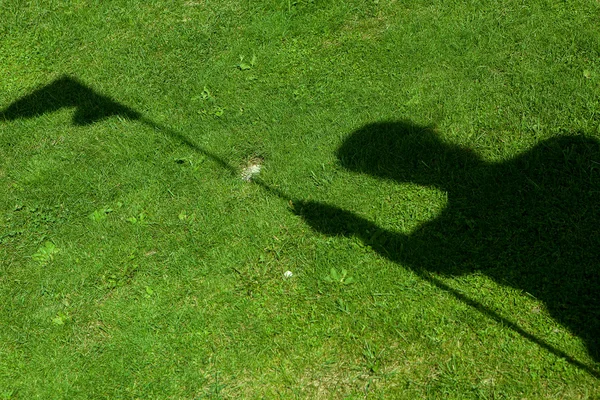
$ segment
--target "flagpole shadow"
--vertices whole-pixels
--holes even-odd
[[[352,212],[332,205],[295,199],[275,187],[257,179],[252,181],[268,192],[292,204],[294,212],[299,215],[315,230],[330,235],[355,235],[388,259],[413,269],[424,279],[497,322],[504,324],[525,338],[598,378],[600,373],[532,334],[478,302],[458,292],[437,278],[436,274],[455,276],[477,271],[482,272],[501,283],[525,290],[544,302],[554,318],[584,340],[593,358],[598,361],[600,324],[599,275],[600,246],[597,227],[600,222],[600,147],[596,140],[579,136],[560,137],[545,142],[515,159],[496,164],[484,162],[467,149],[441,142],[433,130],[406,122],[391,122],[367,125],[350,136],[337,152],[341,164],[350,171],[399,182],[409,182],[436,187],[448,193],[448,205],[442,215],[408,235],[386,230]],[[175,140],[206,156],[222,168],[233,174],[239,173],[224,158],[198,145],[181,133],[156,122],[135,110],[99,93],[71,76],[64,76],[12,103],[0,112],[0,122],[34,118],[66,108],[75,108],[72,124],[85,126],[113,117],[135,120],[153,129],[164,132]]]
[[[233,173],[235,169],[228,164],[223,158],[212,152],[199,146],[182,134],[150,119],[137,111],[118,102],[109,97],[99,93],[72,76],[64,75],[51,83],[35,90],[12,103],[0,112],[0,121],[10,122],[19,119],[29,119],[55,112],[65,108],[75,108],[72,123],[76,126],[87,126],[112,117],[119,117],[124,119],[137,121],[156,130],[164,132],[179,142],[203,154],[223,168]]]

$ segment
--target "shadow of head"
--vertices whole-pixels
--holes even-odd
[[[119,116],[129,119],[141,119],[141,114],[127,107],[122,105],[108,97],[98,93],[71,76],[64,76],[48,84],[17,100],[0,112],[0,118],[9,121],[20,119],[33,118],[65,108],[77,108],[73,117],[73,124],[79,126],[91,124],[112,116]]]
[[[583,339],[595,361],[600,359],[600,296],[600,238],[598,227],[600,223],[600,142],[579,132],[547,139],[526,151],[502,162],[487,163],[468,150],[442,141],[433,129],[403,122],[369,124],[351,135],[336,152],[341,163],[346,169],[376,177],[439,187],[449,193],[447,205],[437,217],[419,226],[418,230],[408,236],[386,230],[382,235],[386,243],[374,249],[389,258],[417,270],[455,276],[477,271],[497,281],[521,289],[544,303],[552,317]],[[325,233],[349,232],[361,238],[369,237],[367,231],[377,227],[354,214],[328,206],[309,205],[302,214],[313,228]]]
[[[386,179],[391,179],[404,182],[408,181],[420,184],[445,187],[449,178],[461,172],[482,165],[482,161],[470,150],[459,146],[443,142],[433,127],[421,126],[404,121],[369,124],[351,134],[337,151],[337,156],[343,166],[351,171],[363,173]]]

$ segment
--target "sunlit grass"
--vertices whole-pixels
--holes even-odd
[[[0,285],[0,398],[461,398],[592,398],[598,395],[599,360],[584,337],[551,315],[546,303],[511,281],[483,271],[461,274],[421,270],[400,252],[389,254],[378,240],[394,233],[411,236],[443,214],[452,200],[440,185],[401,180],[389,164],[359,166],[340,158],[340,148],[368,124],[404,121],[435,133],[442,144],[466,147],[482,164],[505,165],[546,140],[566,135],[582,135],[591,141],[599,140],[600,47],[598,2],[448,2],[196,1],[99,2],[80,1],[4,2],[0,10]],[[33,115],[6,110],[13,103],[67,75],[83,86],[68,86],[80,99],[50,113],[63,92],[53,92]],[[347,213],[341,224],[315,228],[300,207],[304,203]],[[485,181],[482,169],[452,176],[450,182],[467,184]],[[343,235],[342,224],[362,220],[353,235]],[[74,105],[88,100],[91,114],[81,117]],[[435,154],[416,164],[425,177]],[[594,184],[596,169],[584,170]],[[366,240],[365,226],[377,227]],[[594,265],[590,279],[597,279],[598,267]]]

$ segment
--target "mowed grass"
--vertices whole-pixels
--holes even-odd
[[[0,398],[595,398],[600,396],[598,334],[598,231],[600,108],[600,4],[594,0],[565,2],[319,1],[68,1],[24,2],[8,0],[0,8]],[[242,169],[259,161],[263,168],[254,183],[242,180]]]

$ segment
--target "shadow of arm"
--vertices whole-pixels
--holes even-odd
[[[293,201],[294,214],[301,216],[310,227],[314,230],[329,236],[354,236],[361,240],[365,245],[369,245],[372,249],[384,256],[393,261],[399,261],[403,249],[410,239],[408,236],[398,233],[389,231],[381,228],[374,223],[353,213],[334,206],[323,203],[311,201]]]

